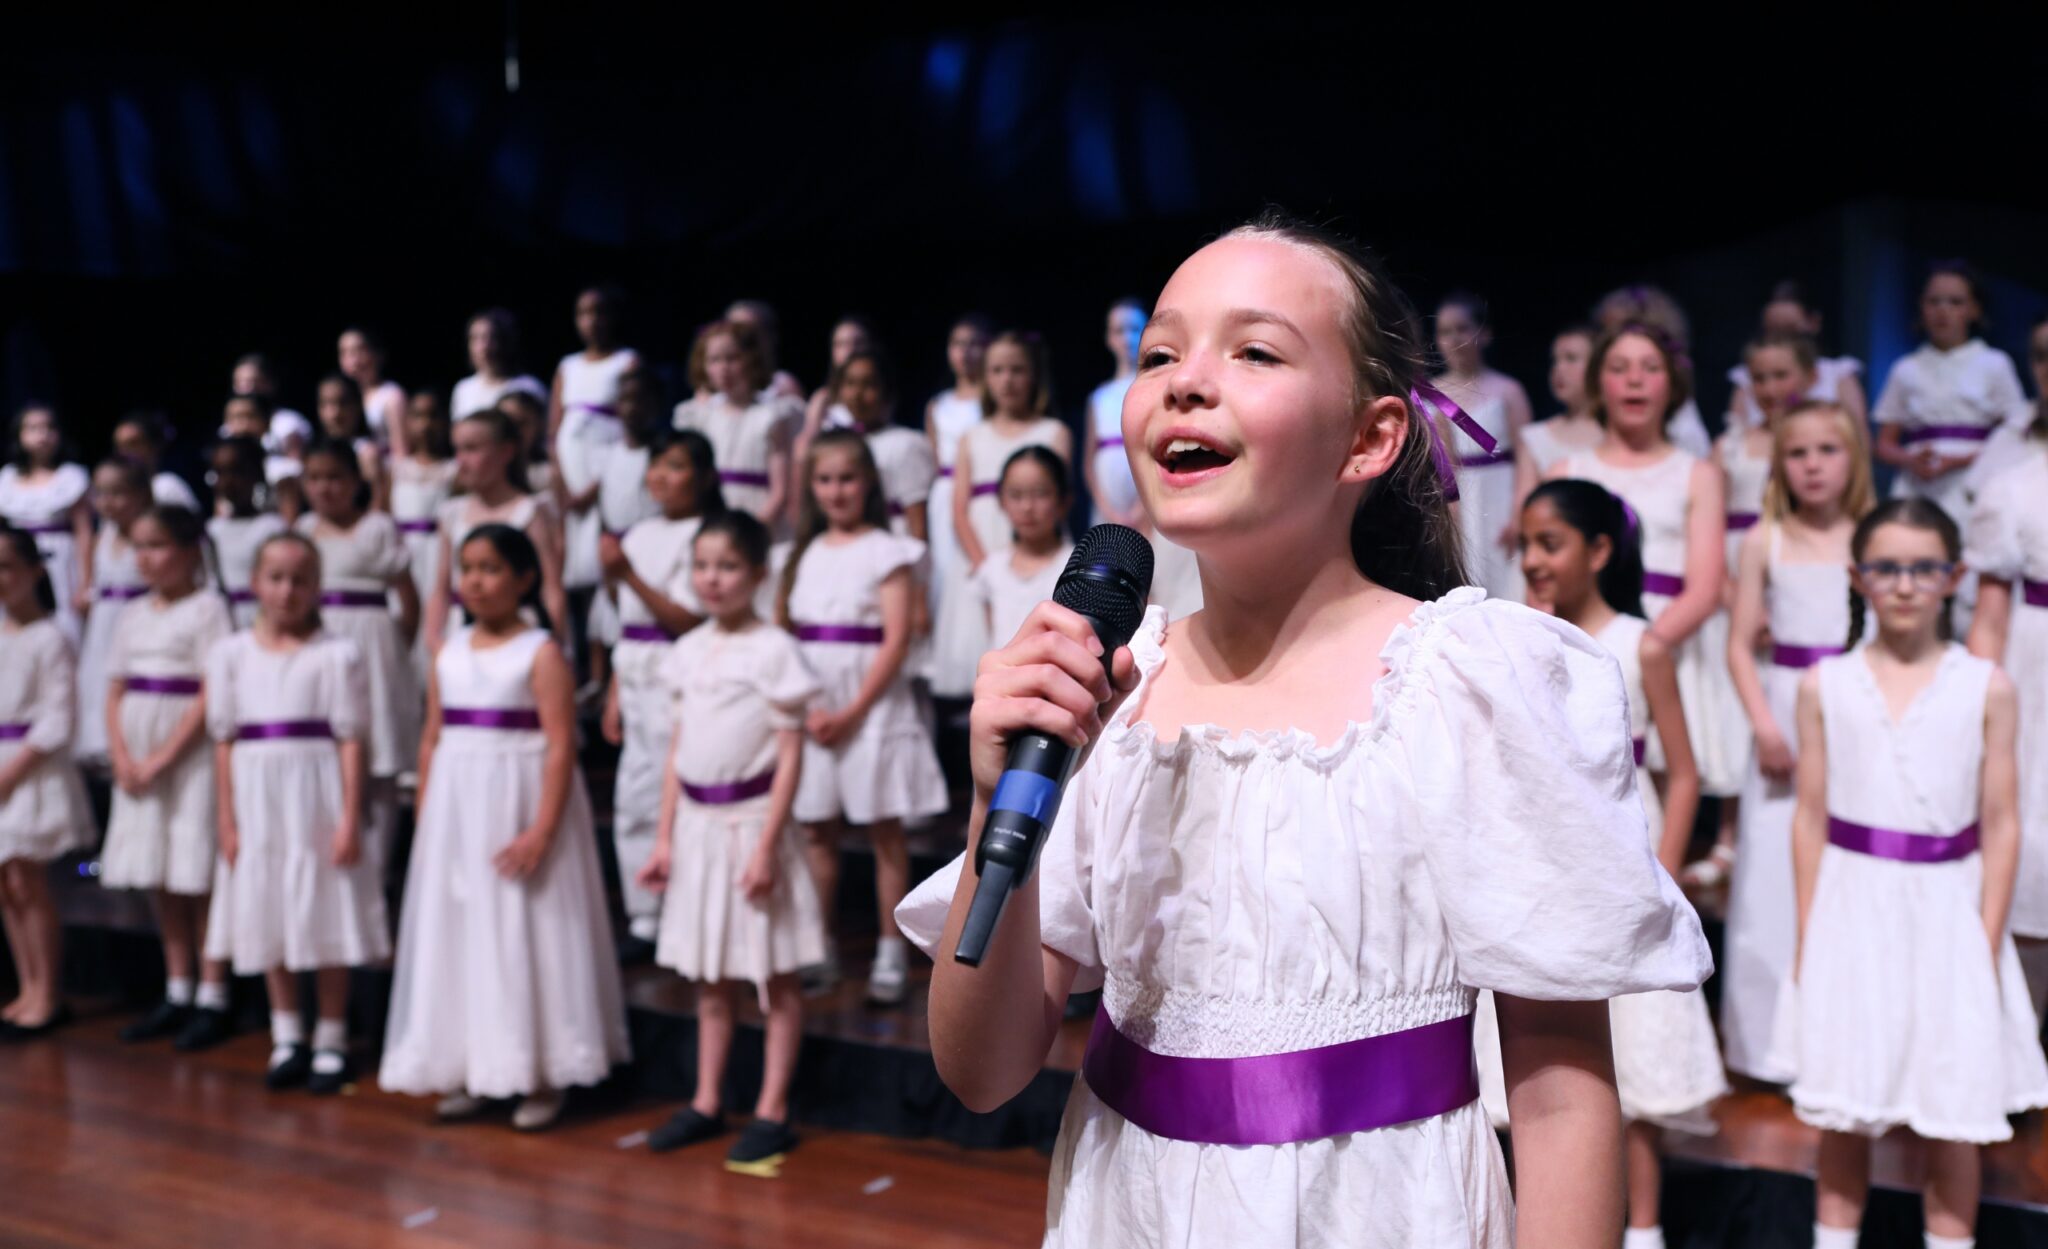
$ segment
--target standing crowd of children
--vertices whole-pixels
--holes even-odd
[[[71,460],[57,411],[34,403],[15,413],[0,508],[0,905],[20,991],[0,1016],[16,1036],[61,1026],[60,937],[45,865],[97,844],[101,886],[147,893],[164,950],[164,1000],[122,1034],[200,1049],[230,1034],[229,975],[264,976],[273,1009],[270,1085],[333,1092],[355,1077],[346,1025],[350,968],[395,968],[378,1082],[460,1118],[510,1098],[515,1126],[535,1130],[630,1055],[618,963],[650,958],[697,986],[698,1094],[650,1139],[662,1150],[720,1135],[737,984],[752,985],[767,1021],[763,1088],[730,1160],[755,1166],[790,1149],[789,1100],[805,995],[836,983],[840,851],[850,827],[872,847],[879,933],[865,996],[882,1007],[905,1000],[913,926],[907,832],[952,805],[937,749],[989,656],[1021,633],[1067,560],[1075,503],[1154,538],[1163,620],[1199,610],[1207,566],[1152,528],[1135,473],[1231,458],[1192,439],[1127,448],[1126,394],[1147,375],[1148,308],[1121,299],[1104,327],[1115,370],[1071,426],[1056,409],[1043,339],[962,316],[944,349],[954,380],[907,426],[889,355],[858,317],[833,327],[830,378],[809,396],[778,364],[774,312],[744,300],[695,334],[680,395],[621,339],[621,294],[594,286],[575,301],[576,350],[547,383],[521,372],[515,319],[492,309],[468,325],[471,372],[443,396],[394,383],[375,334],[348,328],[309,419],[282,406],[264,358],[238,360],[208,462],[209,504],[162,465],[164,422],[129,416],[92,472]],[[1616,290],[1552,343],[1554,415],[1538,421],[1523,387],[1489,366],[1486,302],[1461,292],[1435,310],[1437,374],[1418,392],[1446,421],[1429,448],[1452,493],[1467,580],[1575,626],[1620,668],[1649,847],[1671,876],[1729,890],[1719,1029],[1698,993],[1620,986],[1610,1017],[1628,1151],[1630,1245],[1657,1245],[1657,1130],[1708,1131],[1728,1071],[1786,1088],[1800,1116],[1825,1130],[1817,1245],[1853,1244],[1872,1136],[1902,1125],[1929,1139],[1928,1244],[1969,1243],[1977,1198],[1976,1144],[2009,1137],[2006,1115],[2048,1104],[2038,1029],[2048,984],[2048,413],[2025,398],[2013,362],[1980,338],[1985,297],[1967,265],[1940,264],[1920,292],[1921,348],[1894,365],[1868,412],[1856,362],[1819,356],[1820,311],[1792,284],[1774,290],[1738,367],[1724,431],[1710,444],[1696,404],[1684,313],[1655,287]],[[585,730],[618,746],[609,882],[578,754]],[[1503,1125],[1508,1103],[1491,1005],[1478,1016],[1484,1102]],[[1688,866],[1687,843],[1705,799],[1720,815],[1713,851]],[[102,839],[81,772],[104,775],[112,793]],[[2037,392],[2048,388],[2048,321],[2029,341]],[[416,811],[408,862],[395,856],[407,791]],[[313,972],[313,1027],[299,1013],[299,975]],[[1894,498],[1878,502],[1872,462],[1890,468]]]

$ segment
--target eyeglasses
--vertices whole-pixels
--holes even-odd
[[[1908,578],[1913,588],[1925,592],[1934,592],[1943,589],[1947,580],[1954,572],[1955,564],[1947,561],[1925,560],[1907,564],[1885,560],[1857,564],[1856,568],[1871,588],[1879,592],[1888,592],[1897,586],[1902,578]]]

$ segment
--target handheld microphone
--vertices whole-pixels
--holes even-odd
[[[1030,877],[1078,753],[1063,740],[1028,731],[1011,741],[1006,767],[993,794],[976,853],[978,882],[955,952],[956,962],[977,967],[1010,894]],[[1057,583],[1052,601],[1087,618],[1102,644],[1106,671],[1117,649],[1128,644],[1142,618],[1154,569],[1151,543],[1137,531],[1112,523],[1091,528],[1076,546]]]

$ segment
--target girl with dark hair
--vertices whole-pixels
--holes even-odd
[[[344,446],[352,449],[357,461],[357,474],[369,487],[367,509],[387,513],[390,509],[388,476],[384,473],[382,452],[365,415],[361,390],[352,378],[338,372],[322,379],[318,387],[316,412],[319,422],[319,433],[313,445]]]
[[[1948,614],[1961,569],[1961,540],[1952,521],[1933,503],[1912,497],[1888,502],[1864,517],[1854,531],[1849,653],[1823,659],[1803,676],[1798,696],[1797,804],[1793,838],[1798,919],[1794,1012],[1781,1031],[1795,1078],[1789,1091],[1799,1119],[1821,1129],[1815,1249],[1853,1249],[1869,1189],[1870,1140],[1903,1126],[1924,1140],[1926,1243],[1940,1249],[1971,1246],[1981,1186],[1981,1145],[2012,1138],[2008,1117],[2048,1104],[2048,1073],[2018,956],[2006,929],[2021,850],[2015,756],[2017,713],[2013,684],[1992,664],[1948,640]]]
[[[778,621],[795,632],[806,660],[822,681],[823,692],[807,718],[803,776],[793,810],[809,841],[811,865],[829,922],[837,892],[841,822],[863,826],[874,848],[881,934],[867,995],[879,1005],[900,1005],[907,991],[908,954],[893,913],[907,890],[909,862],[902,822],[942,814],[949,802],[930,732],[904,670],[911,643],[917,568],[925,558],[923,543],[891,533],[879,476],[867,443],[859,432],[827,429],[814,440],[803,465],[803,520],[784,571],[778,599]],[[819,983],[837,977],[836,958],[826,960]]]
[[[605,526],[599,506],[608,461],[622,449],[627,435],[619,406],[620,380],[639,365],[636,352],[618,342],[621,295],[614,287],[590,287],[579,293],[575,306],[575,329],[583,347],[559,361],[547,402],[547,445],[558,468],[552,489],[564,526],[564,582],[577,628],[584,628],[600,589],[599,536]],[[600,646],[587,646],[592,694],[601,693],[605,677]]]
[[[929,1025],[941,1076],[971,1110],[996,1107],[1040,1072],[1071,990],[1104,985],[1104,1003],[1053,1154],[1046,1245],[1302,1244],[1483,1246],[1614,1243],[1623,1224],[1623,1147],[1606,1000],[1625,994],[1697,988],[1712,966],[1696,917],[1651,852],[1633,776],[1626,693],[1611,655],[1575,627],[1467,587],[1440,463],[1447,436],[1422,396],[1425,342],[1412,309],[1373,259],[1348,240],[1275,214],[1229,233],[1182,262],[1155,303],[1123,421],[1146,511],[1169,539],[1198,553],[1205,608],[1179,622],[1150,610],[1130,645],[1105,654],[1090,623],[1050,602],[981,667],[971,719],[972,809],[968,852],[905,900],[901,924],[936,959]],[[1038,863],[973,970],[952,957],[977,881],[975,851],[1013,736],[1029,729],[1084,747]],[[1471,1078],[1472,1014],[1476,989],[1496,992],[1522,1206],[1514,1212],[1500,1152]],[[1241,1080],[1281,1094],[1235,1099],[1215,1089]]]
[[[0,519],[34,536],[55,597],[55,624],[76,646],[82,611],[78,601],[82,588],[90,585],[94,527],[90,502],[91,476],[84,467],[69,460],[54,408],[33,402],[20,408],[13,419],[7,463],[0,465]]]
[[[162,468],[163,454],[173,435],[173,430],[166,416],[160,412],[143,410],[129,413],[116,424],[112,432],[112,454],[135,463],[149,479],[151,500],[157,504],[181,507],[196,512],[201,510],[198,498],[183,478]]]
[[[598,682],[600,696],[612,684],[612,653],[622,636],[619,609],[620,587],[613,567],[619,558],[618,543],[637,522],[661,514],[647,487],[650,439],[669,430],[658,377],[636,365],[619,375],[616,403],[622,435],[621,443],[608,449],[598,476],[595,514],[600,526],[594,551],[601,580],[590,602],[585,625],[592,679]]]
[[[391,1092],[441,1096],[436,1113],[444,1119],[471,1117],[491,1098],[520,1098],[511,1123],[523,1132],[546,1128],[559,1116],[569,1087],[596,1084],[630,1056],[625,1014],[590,806],[577,761],[573,675],[547,630],[529,625],[528,611],[543,619],[541,555],[524,531],[489,522],[456,546],[461,596],[473,623],[453,633],[436,656],[418,762],[420,803],[407,883],[380,1084]]]
[[[86,621],[79,651],[79,715],[76,746],[78,758],[96,765],[108,758],[105,707],[109,671],[107,658],[122,607],[149,592],[138,571],[132,535],[134,526],[151,506],[150,479],[141,467],[125,459],[112,458],[100,464],[93,473],[92,505],[102,522],[93,544],[89,585],[82,586],[75,602]]]
[[[985,356],[994,327],[979,313],[958,317],[948,333],[946,357],[953,384],[927,401],[923,430],[934,451],[937,475],[926,502],[932,577],[927,597],[935,617],[948,590],[964,582],[964,553],[953,533],[954,460],[962,437],[982,419],[980,396]]]
[[[75,723],[74,651],[53,619],[57,601],[34,534],[0,523],[0,916],[14,965],[17,996],[0,1009],[0,1038],[45,1034],[69,1020],[61,993],[62,933],[48,881],[48,865],[60,857],[91,845],[94,832],[92,809],[70,753]]]
[[[387,443],[393,460],[403,459],[412,449],[405,426],[405,418],[408,408],[406,393],[386,372],[386,350],[381,337],[366,327],[352,326],[343,330],[337,339],[337,369],[359,387],[364,415],[371,433],[380,443]]]
[[[524,531],[538,553],[541,581],[538,595],[558,644],[566,650],[568,606],[561,579],[562,553],[559,517],[547,495],[533,493],[528,485],[520,432],[511,418],[498,409],[485,409],[462,419],[454,429],[454,446],[460,495],[449,499],[440,512],[438,565],[449,573],[436,581],[424,612],[428,651],[437,651],[450,630],[453,611],[460,607],[455,594],[453,554],[476,528],[493,522]]]
[[[1087,403],[1088,420],[1084,427],[1082,465],[1096,521],[1120,524],[1142,530],[1149,527],[1138,505],[1135,478],[1121,438],[1122,403],[1137,373],[1137,347],[1149,313],[1142,300],[1124,297],[1110,306],[1106,319],[1104,342],[1115,362],[1114,375],[1091,392]]]
[[[1772,289],[1758,321],[1760,338],[1785,337],[1803,339],[1810,345],[1814,357],[1811,384],[1799,395],[1803,399],[1838,403],[1860,422],[1867,422],[1867,399],[1861,381],[1862,363],[1852,356],[1826,357],[1819,355],[1819,345],[1824,323],[1823,313],[1798,282],[1780,281]],[[1747,350],[1744,362],[1730,369],[1727,377],[1734,388],[1726,424],[1730,430],[1761,424],[1767,416],[1758,404]]]
[[[197,512],[157,505],[132,525],[136,566],[147,592],[122,606],[106,659],[108,678],[102,712],[115,786],[100,863],[99,883],[106,888],[151,890],[166,966],[165,999],[152,1013],[123,1031],[123,1040],[137,1041],[175,1034],[179,1050],[204,1049],[230,1036],[226,966],[200,960],[216,856],[216,794],[212,752],[205,747],[204,665],[211,646],[234,630],[225,595],[201,586],[206,530]]]
[[[824,429],[849,427],[856,423],[838,396],[839,372],[855,354],[871,351],[877,346],[878,336],[866,318],[848,313],[835,322],[830,339],[826,380],[811,396],[806,405],[803,427],[793,446],[793,455],[800,459],[806,452],[809,441]]]
[[[1487,365],[1485,354],[1493,339],[1485,301],[1472,293],[1459,292],[1446,297],[1437,307],[1434,345],[1445,370],[1433,381],[1496,442],[1490,451],[1460,427],[1450,449],[1457,462],[1459,518],[1469,567],[1475,583],[1496,597],[1514,600],[1522,596],[1516,553],[1519,526],[1514,487],[1514,449],[1533,417],[1530,401],[1520,383]]]
[[[1032,444],[1013,454],[1000,473],[998,497],[1011,527],[1011,541],[986,559],[970,580],[968,589],[985,614],[988,635],[998,647],[1016,635],[1038,603],[1050,599],[1074,545],[1065,538],[1064,522],[1072,504],[1066,463],[1048,448]]]
[[[549,393],[537,378],[517,372],[520,360],[518,323],[511,312],[502,308],[491,308],[472,316],[467,327],[467,351],[473,373],[455,383],[448,412],[456,422],[492,407],[508,392],[522,392],[545,404]]]
[[[801,403],[768,392],[772,369],[756,331],[748,324],[720,321],[702,328],[695,337],[690,356],[690,378],[697,396],[678,405],[672,414],[675,428],[697,430],[712,442],[726,499],[731,507],[750,512],[772,527],[785,524],[790,490],[791,441],[802,419]]]
[[[835,373],[834,392],[837,403],[847,414],[851,427],[864,435],[876,464],[893,532],[927,543],[929,536],[929,500],[938,469],[929,442],[915,431],[892,423],[892,413],[897,394],[894,370],[886,353],[877,345],[853,351]]]
[[[1590,450],[1602,440],[1605,431],[1595,413],[1596,396],[1591,393],[1587,368],[1591,353],[1601,334],[1597,328],[1584,324],[1565,327],[1552,338],[1548,384],[1553,399],[1563,410],[1524,427],[1516,445],[1516,488],[1517,510],[1541,480],[1549,466],[1571,454]]]
[[[439,396],[425,389],[410,398],[401,425],[405,432],[405,454],[394,452],[389,464],[391,512],[408,550],[409,566],[418,599],[424,605],[431,601],[436,586],[446,582],[439,532],[440,513],[456,489],[457,472],[447,415]],[[428,630],[422,628],[413,648],[415,671],[423,687],[431,656],[426,644]]]
[[[256,553],[265,541],[289,527],[281,516],[258,506],[258,492],[264,488],[264,456],[260,442],[248,436],[223,439],[210,452],[215,511],[206,523],[215,565],[214,575],[226,589],[237,629],[248,628],[256,619],[257,607],[253,578]]]

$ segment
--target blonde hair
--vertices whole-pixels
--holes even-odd
[[[1845,441],[1851,465],[1850,476],[1841,501],[1842,508],[1848,519],[1859,520],[1870,513],[1877,504],[1867,437],[1862,424],[1845,407],[1833,401],[1809,400],[1796,405],[1779,421],[1773,431],[1770,474],[1765,490],[1763,514],[1767,523],[1780,523],[1796,510],[1796,502],[1791,492],[1784,459],[1790,427],[1794,418],[1812,415],[1832,418],[1836,431]]]

